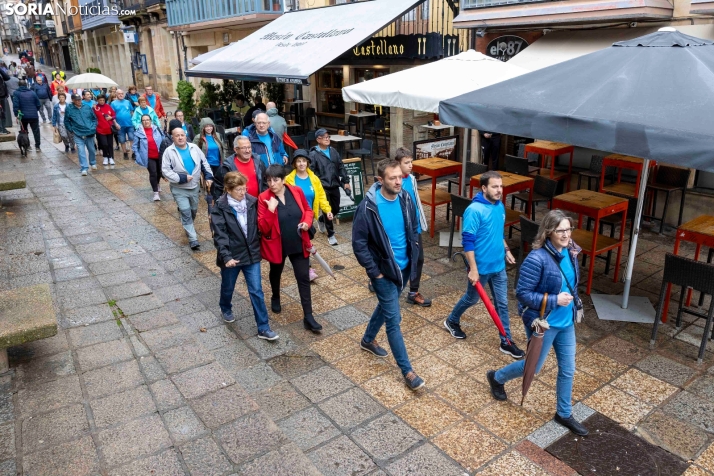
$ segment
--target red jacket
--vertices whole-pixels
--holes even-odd
[[[106,103],[100,107],[98,104],[92,108],[97,119],[97,133],[104,135],[109,135],[113,133],[112,127],[116,114],[114,110]],[[111,115],[112,119],[108,121],[105,117],[105,115]]]
[[[159,118],[164,118],[166,115],[161,102],[159,94],[155,93],[154,92],[155,102],[155,107],[152,107]],[[147,97],[146,94],[141,95],[147,99],[147,105],[151,107],[151,103]]]
[[[266,202],[276,195],[269,189],[260,194],[258,198],[258,226],[261,236],[261,256],[269,262],[277,264],[282,262],[282,254],[281,233],[279,225],[277,209],[275,213],[269,211]],[[285,184],[287,191],[292,193],[303,214],[301,221],[312,225],[314,214],[307,202],[304,194],[300,188],[298,187]],[[305,258],[309,257],[312,245],[307,231],[302,231],[303,251]]]

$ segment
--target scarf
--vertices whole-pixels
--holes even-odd
[[[237,201],[228,194],[227,197],[228,203],[235,212],[236,214],[237,220],[243,231],[246,236],[248,235],[247,226],[247,202],[245,198],[241,201]]]

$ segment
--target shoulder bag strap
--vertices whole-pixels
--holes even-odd
[[[573,288],[569,282],[562,269],[559,262],[557,260],[549,251],[548,253],[551,257],[560,271],[564,281],[565,281],[566,285],[572,296],[576,296],[575,295]]]

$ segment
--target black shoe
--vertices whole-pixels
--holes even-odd
[[[76,154],[76,150],[75,148],[71,148],[70,151],[70,152],[74,154],[75,152]]]
[[[0,134],[11,134],[11,132],[6,129],[2,129],[4,130],[0,130]]]
[[[366,343],[363,339],[360,344],[360,349],[367,351],[380,358],[384,358],[388,356],[388,352],[373,341],[370,343]]]
[[[136,155],[133,151],[132,153],[132,157],[131,155],[132,160],[136,160]]]
[[[40,146],[35,145],[37,146],[35,146],[35,151],[38,152],[40,152],[41,151]]]
[[[454,338],[461,339],[465,339],[466,335],[461,329],[459,324],[450,322],[447,318],[444,322],[445,327],[450,333]]]
[[[65,149],[65,153],[68,153],[70,150],[70,148],[66,146]]]
[[[115,146],[114,150],[117,151],[121,150],[120,149],[120,148],[119,146]]]
[[[272,297],[271,300],[271,309],[273,313],[278,314],[281,312],[281,306],[280,299],[278,298]]]
[[[200,243],[197,241],[191,241],[189,244],[190,248],[195,251],[199,250],[200,248]]]
[[[309,314],[304,317],[303,322],[305,329],[309,330],[315,333],[319,333],[323,328],[319,323],[315,321],[313,314]]]
[[[523,358],[525,355],[524,351],[518,348],[514,341],[506,344],[501,343],[500,347],[500,351],[508,355],[517,360]]]
[[[503,384],[498,383],[495,379],[495,370],[489,370],[486,375],[490,388],[491,393],[494,399],[501,401],[507,400],[507,395]]]
[[[431,299],[426,298],[418,292],[409,292],[406,299],[406,302],[423,307],[430,307],[432,303]]]
[[[368,284],[368,288],[371,293],[375,293],[375,290],[371,282],[369,283]]]
[[[124,152],[123,155],[123,159],[125,160],[129,160],[128,153]]]
[[[567,418],[563,418],[556,413],[553,419],[555,422],[565,427],[575,434],[579,436],[586,436],[590,433],[585,427],[571,416]]]

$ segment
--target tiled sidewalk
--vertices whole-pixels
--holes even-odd
[[[403,307],[402,328],[415,370],[427,381],[426,390],[414,393],[406,389],[393,359],[377,360],[359,351],[358,342],[376,302],[349,245],[351,222],[338,225],[340,246],[330,248],[321,234],[315,240],[323,257],[333,266],[342,265],[335,281],[323,276],[312,286],[313,307],[325,330],[319,337],[303,330],[296,285],[288,270],[283,279],[283,313],[270,316],[281,337],[277,344],[257,340],[252,312],[242,280],[236,290],[236,324],[223,324],[217,304],[220,284],[204,204],[196,221],[203,251],[191,254],[171,194],[164,192],[160,203],[152,203],[147,171],[126,160],[81,178],[75,160],[52,147],[50,130],[45,125],[43,152],[21,161],[13,143],[0,145],[0,170],[21,169],[28,175],[28,190],[1,193],[0,226],[3,252],[0,289],[51,282],[62,329],[57,337],[12,350],[13,374],[0,378],[0,474],[84,475],[174,474],[392,474],[453,475],[466,474],[575,474],[571,469],[541,449],[564,433],[554,422],[556,363],[552,355],[520,408],[520,381],[508,384],[509,402],[491,400],[484,373],[511,361],[497,350],[497,334],[482,305],[467,313],[463,326],[469,337],[464,341],[453,340],[441,324],[466,285],[462,264],[448,262],[445,250],[428,238],[422,293],[435,299],[432,308]],[[694,464],[686,474],[714,474],[714,403],[714,354],[706,352],[704,366],[696,366],[696,349],[703,323],[688,324],[673,340],[674,328],[663,326],[655,351],[648,350],[650,326],[599,321],[587,299],[587,319],[577,330],[579,344],[574,393],[578,415],[585,418],[595,410]],[[644,233],[635,267],[636,293],[656,297],[665,252],[671,250],[672,239]],[[525,347],[525,336],[511,296],[514,338]],[[603,292],[622,291],[610,278],[597,277],[594,288]],[[445,217],[439,209],[437,227],[446,229]],[[602,275],[604,264],[598,261],[595,273]]]

